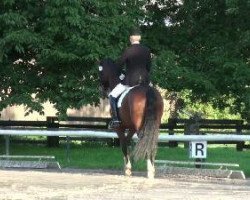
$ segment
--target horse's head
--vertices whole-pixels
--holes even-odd
[[[99,70],[99,75],[101,90],[102,95],[105,96],[106,96],[108,91],[113,89],[116,84],[118,84],[119,80],[119,70],[115,63],[112,59],[108,58],[107,58],[100,61]]]

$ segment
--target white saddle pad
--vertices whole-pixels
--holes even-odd
[[[119,98],[117,103],[117,107],[120,108],[122,104],[122,102],[124,98],[127,94],[132,88],[137,87],[135,86],[131,87],[129,87],[123,92]]]

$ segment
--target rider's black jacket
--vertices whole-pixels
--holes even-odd
[[[117,62],[118,66],[122,68],[125,64],[126,68],[126,73],[125,84],[131,86],[138,85],[136,84],[143,83],[148,84],[149,82],[149,74],[151,66],[151,56],[149,48],[140,44],[133,44],[133,45],[127,48],[124,52],[121,57]]]

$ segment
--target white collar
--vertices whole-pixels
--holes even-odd
[[[133,44],[131,45],[136,44],[140,44],[140,42],[139,41],[135,41],[131,43]]]

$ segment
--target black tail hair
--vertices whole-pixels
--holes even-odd
[[[148,89],[146,93],[146,100],[147,98],[146,104],[146,108],[145,112],[144,123],[139,134],[140,135],[142,136],[137,143],[133,152],[133,157],[135,161],[137,161],[141,159],[145,159],[147,155],[149,158],[154,158],[156,154],[157,148],[157,142],[159,133],[157,121],[156,110],[156,92],[154,88],[150,87],[148,87]]]

